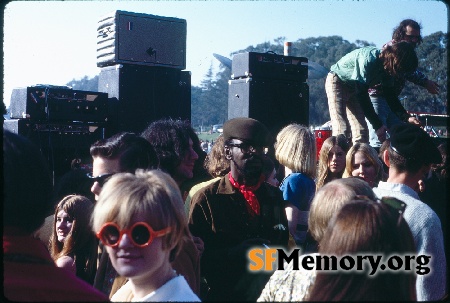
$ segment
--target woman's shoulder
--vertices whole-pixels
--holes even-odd
[[[315,185],[315,181],[311,178],[305,174],[299,173],[292,173],[286,177],[283,181],[282,184],[284,183],[289,184],[307,184],[316,186]]]
[[[73,257],[69,256],[66,255],[66,256],[59,257],[55,262],[58,267],[67,269],[73,271],[75,274],[76,270],[75,261]]]

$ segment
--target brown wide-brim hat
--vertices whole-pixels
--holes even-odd
[[[255,119],[242,117],[231,119],[225,122],[223,129],[223,134],[225,141],[232,139],[237,139],[253,143],[253,144],[261,146],[268,146],[268,138],[269,132],[265,125]]]
[[[407,159],[420,161],[426,164],[438,164],[442,162],[442,157],[436,145],[428,134],[418,126],[413,124],[406,123],[402,124],[396,125],[390,129],[390,144],[392,149],[397,153]]]

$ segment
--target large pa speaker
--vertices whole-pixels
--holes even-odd
[[[48,166],[53,173],[54,181],[66,173],[70,170],[74,160],[76,161],[80,160],[79,166],[90,166],[92,161],[89,150],[91,145],[96,141],[104,138],[104,127],[98,123],[97,125],[82,123],[36,123],[26,119],[13,119],[4,121],[3,128],[12,132],[21,135],[27,138],[36,145],[44,157],[48,162]]]
[[[163,118],[168,118],[190,120],[191,116],[191,76],[189,71],[181,71],[173,68],[153,67],[134,65],[124,65],[126,64],[102,68],[99,77],[98,91],[108,93],[109,99],[109,118],[106,136],[108,137],[120,131],[128,131],[138,133],[142,132],[151,122]]]
[[[183,70],[186,68],[186,47],[187,25],[186,20],[177,18],[152,15],[117,10],[104,17],[98,22],[97,37],[97,67],[109,66],[122,63],[152,66],[161,66]]]
[[[276,136],[277,132],[283,127],[291,123],[296,123],[305,125],[309,125],[309,88],[307,83],[294,81],[287,81],[270,79],[243,78],[245,79],[229,80],[228,108],[228,119],[239,117],[248,117],[258,120],[268,127],[273,137]]]

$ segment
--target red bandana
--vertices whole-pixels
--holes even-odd
[[[252,186],[241,185],[236,181],[235,181],[232,176],[230,171],[229,174],[229,179],[230,183],[242,193],[247,202],[247,208],[249,211],[250,215],[259,215],[260,211],[260,206],[257,198],[254,193],[260,186],[264,180],[264,175],[262,175],[260,179],[256,185]]]

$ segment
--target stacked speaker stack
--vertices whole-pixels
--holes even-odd
[[[76,90],[66,86],[42,85],[29,86],[31,87],[13,89],[10,104],[11,119],[4,121],[4,128],[12,132],[19,134],[28,138],[37,146],[48,161],[49,167],[52,171],[55,180],[71,169],[72,163],[78,163],[83,159],[89,159],[89,148],[91,144],[100,139],[104,138],[105,127],[107,119],[108,94],[104,93]]]
[[[107,131],[107,137],[121,131],[142,132],[150,122],[163,118],[184,119],[190,119],[191,113],[191,76],[189,71],[183,71],[186,67],[186,39],[187,31],[186,20],[183,19],[128,12],[118,10],[100,19],[98,23],[97,36],[97,66],[101,68],[98,90],[107,93],[109,97],[109,117]]]
[[[116,11],[99,19],[97,31],[97,66],[101,68],[97,92],[74,90],[68,86],[40,85],[14,89],[11,98],[11,120],[4,120],[4,128],[27,137],[38,146],[47,159],[54,176],[54,181],[70,170],[73,163],[81,163],[89,166],[91,162],[89,151],[91,144],[100,139],[106,138],[122,131],[140,133],[153,121],[161,118],[190,119],[191,113],[191,76],[189,71],[184,71],[186,64],[186,20],[174,18],[120,11]]]
[[[306,82],[308,74],[308,58],[280,55],[269,53],[248,52],[235,54],[232,61],[232,74],[229,83],[228,106],[228,119],[239,117],[249,117],[259,120],[267,126],[273,136],[284,126],[290,123],[309,124],[309,88]]]

